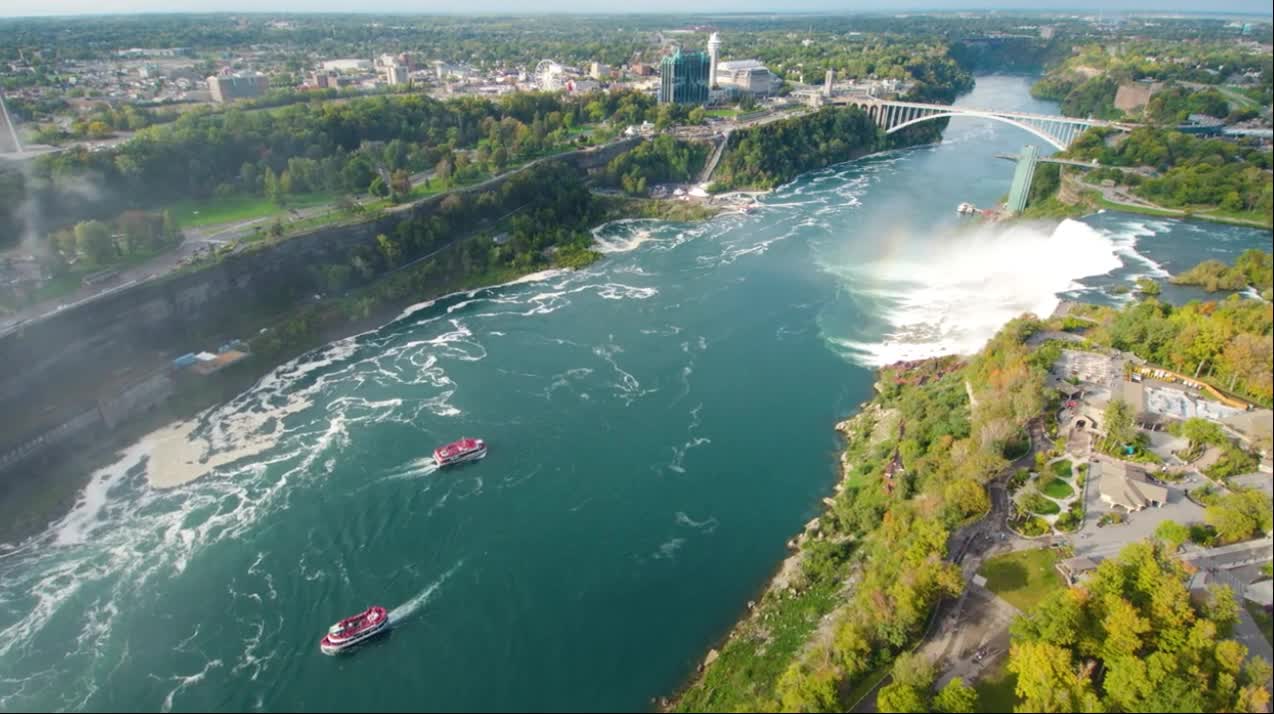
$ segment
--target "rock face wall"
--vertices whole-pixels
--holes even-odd
[[[270,245],[232,255],[211,266],[131,286],[27,324],[0,340],[0,454],[37,438],[63,422],[100,403],[108,403],[164,367],[174,356],[209,347],[208,339],[229,334],[244,316],[278,309],[312,296],[310,266],[346,262],[356,250],[376,248],[375,236],[392,233],[404,220],[433,214],[447,196],[441,194],[367,223],[328,227]],[[570,161],[583,172],[595,170],[642,141],[636,138],[543,159]],[[473,194],[500,188],[512,172],[460,191]],[[58,401],[57,413],[33,414],[33,407]],[[109,422],[116,423],[128,418],[128,409],[114,409]]]

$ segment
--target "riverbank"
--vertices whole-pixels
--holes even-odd
[[[1041,198],[1034,198],[1018,217],[1027,219],[1046,218],[1076,218],[1103,210],[1109,210],[1155,217],[1185,220],[1197,220],[1221,224],[1270,230],[1272,224],[1212,212],[1220,209],[1206,207],[1195,210],[1175,209],[1156,205],[1140,198],[1136,202],[1117,200],[1115,196],[1116,188],[1095,186],[1084,182],[1077,177],[1064,171],[1057,190],[1053,193]]]
[[[963,377],[968,368],[963,360],[950,356],[893,364],[877,372],[876,396],[836,429],[846,436],[839,477],[820,514],[787,544],[794,550],[769,580],[759,601],[707,656],[696,678],[670,702],[660,702],[664,709],[687,712],[759,710],[768,711],[832,711],[848,704],[857,686],[869,683],[920,630],[939,599],[960,592],[958,570],[944,560],[949,534],[990,509],[984,488],[973,479],[924,475],[925,466],[951,460],[951,449],[967,447],[935,438],[950,423],[971,420]],[[902,448],[903,434],[921,444],[926,453]],[[939,415],[939,405],[958,410]]]
[[[148,482],[154,488],[174,488],[194,480],[218,466],[249,457],[270,447],[269,440],[252,436],[253,428],[239,435],[245,439],[230,451],[209,455],[210,443],[195,432],[198,415],[233,398],[273,371],[319,347],[383,327],[401,317],[405,308],[452,295],[496,289],[523,281],[553,266],[541,264],[483,270],[429,283],[426,289],[385,301],[373,299],[371,309],[361,314],[338,307],[365,304],[392,280],[420,286],[413,273],[431,274],[437,271],[436,263],[424,261],[384,275],[363,287],[252,321],[249,315],[236,326],[242,333],[255,335],[252,358],[209,377],[184,381],[175,397],[119,429],[64,450],[12,477],[6,484],[0,504],[0,544],[16,544],[42,532],[74,507],[95,472],[116,462],[124,448],[143,441],[154,463],[147,471]],[[708,220],[726,209],[689,201],[599,195],[598,227],[629,218],[692,222]],[[312,314],[334,315],[341,319],[313,326],[279,348],[261,349],[262,343],[285,331],[301,317]],[[487,236],[485,228],[455,241],[433,256],[436,260],[463,249],[467,241]],[[563,269],[578,269],[604,257],[592,250],[582,261]],[[286,413],[270,413],[271,418],[283,417]]]
[[[824,513],[806,523],[800,532],[787,541],[788,556],[776,566],[732,626],[708,650],[704,659],[673,694],[656,702],[661,711],[691,712],[712,709],[712,694],[706,692],[708,677],[729,668],[747,676],[743,681],[728,676],[720,685],[723,689],[753,686],[756,671],[776,672],[795,651],[793,645],[803,645],[808,639],[814,624],[836,608],[838,588],[828,587],[804,588],[801,580],[807,553],[805,546],[813,539],[821,538],[821,520],[826,517],[831,496],[842,494],[851,483],[853,465],[849,459],[847,450],[850,442],[860,432],[872,432],[881,414],[879,406],[872,401],[859,405],[858,412],[835,424],[835,430],[844,438],[838,478],[833,483],[830,495],[824,497]],[[757,635],[772,639],[778,646],[761,648],[751,645]],[[713,669],[725,652],[725,664]],[[745,660],[747,665],[739,665],[733,660]]]

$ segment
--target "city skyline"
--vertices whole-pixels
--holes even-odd
[[[210,3],[205,0],[46,0],[39,8],[17,5],[0,8],[0,18],[84,15],[204,13],[338,13],[361,14],[477,14],[500,13],[529,14],[608,14],[608,10],[586,0],[550,0],[537,7],[535,13],[526,13],[526,5],[508,0],[476,0],[464,3],[446,2],[419,3],[412,0],[385,0],[374,13],[340,0],[275,0],[268,9],[249,2]],[[1094,0],[1067,0],[1045,9],[1028,0],[1008,0],[982,5],[966,0],[904,0],[887,5],[850,0],[797,0],[788,4],[771,0],[705,0],[696,8],[696,14],[764,12],[813,13],[864,13],[982,11],[990,10],[1019,12],[1050,11],[1217,14],[1245,14],[1271,17],[1270,6],[1261,0],[1221,0],[1200,11],[1198,4],[1189,0],[1127,0],[1111,3]],[[685,5],[674,0],[648,0],[638,13],[616,13],[621,14],[661,13],[684,14]]]

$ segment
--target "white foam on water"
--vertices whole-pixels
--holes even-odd
[[[548,269],[521,276],[504,283],[467,290],[453,292],[434,298],[410,305],[401,311],[394,321],[402,320],[418,312],[431,308],[439,302],[461,295],[472,297],[480,292],[495,290],[504,287],[551,280],[574,272],[568,269]]]
[[[889,327],[883,336],[872,340],[831,335],[828,340],[845,350],[850,358],[865,365],[874,366],[946,354],[971,354],[981,348],[1008,320],[1025,312],[1047,317],[1059,303],[1058,294],[1078,287],[1077,279],[1105,274],[1124,265],[1118,238],[1076,221],[1066,220],[1051,230],[1034,224],[987,225],[910,245],[904,238],[896,243],[893,256],[848,268],[829,266],[829,271],[840,274],[848,283],[847,290],[880,303]]]
[[[680,447],[672,447],[673,455],[673,460],[666,468],[679,474],[687,473],[684,464],[684,460],[688,451],[693,448],[711,443],[711,439],[704,437],[696,437],[687,441]]]
[[[399,626],[426,605],[437,590],[463,565],[463,560],[454,565],[433,582],[428,585],[409,600],[394,608],[388,614],[389,621],[391,626]]]
[[[715,531],[719,524],[718,520],[712,516],[700,521],[695,520],[684,512],[678,511],[675,515],[675,520],[677,524],[698,530],[710,535]]]
[[[596,294],[600,297],[610,300],[637,299],[641,300],[648,299],[658,294],[658,289],[651,287],[640,287],[614,283],[610,283],[600,286]]]
[[[642,389],[640,381],[631,373],[625,370],[620,366],[615,358],[625,350],[613,341],[605,345],[593,347],[593,353],[609,364],[620,380],[611,386],[615,386],[617,394],[627,405],[631,405],[633,401],[658,390],[656,388]],[[613,340],[613,335],[609,338]]]
[[[355,341],[342,341],[281,366],[225,406],[215,408],[178,428],[189,438],[173,450],[188,457],[187,467],[218,470],[217,477],[196,481],[175,492],[147,487],[145,473],[163,464],[163,446],[147,437],[120,454],[116,463],[94,472],[69,513],[7,554],[0,567],[5,585],[0,635],[0,657],[21,662],[22,654],[50,646],[50,622],[69,623],[79,630],[52,679],[70,684],[59,707],[83,708],[112,670],[98,658],[112,642],[128,650],[127,634],[117,627],[140,603],[155,599],[154,581],[171,579],[183,573],[197,553],[214,543],[243,536],[259,519],[286,509],[291,485],[327,478],[336,465],[334,454],[349,448],[349,423],[378,417],[393,401],[337,400],[326,410],[312,410],[286,427],[283,418],[307,409],[317,392],[346,378],[347,360],[357,352]],[[279,598],[270,572],[260,572],[262,553],[248,569],[259,581],[260,591],[241,594],[258,602]],[[270,656],[256,651],[263,635],[251,624],[243,667],[257,673]],[[199,673],[180,677],[165,699],[166,708],[184,690],[197,684],[221,661],[212,659]],[[261,454],[247,465],[230,464],[248,454]],[[43,675],[26,671],[25,681]],[[83,593],[92,593],[92,600],[82,603]],[[115,668],[123,661],[117,650]]]
[[[673,538],[660,545],[658,549],[652,556],[656,559],[670,559],[674,558],[677,552],[685,543],[687,539],[681,538]]]
[[[174,700],[176,696],[189,687],[202,682],[210,671],[222,666],[222,661],[217,658],[206,663],[200,671],[191,675],[172,677],[179,684],[165,696],[161,708],[162,713],[172,711]]]
[[[649,228],[643,227],[655,223],[649,219],[621,219],[597,227],[592,230],[594,241],[593,248],[603,254],[611,254],[631,252],[652,239],[652,232]]]
[[[568,269],[549,269],[542,271],[528,274],[515,279],[503,284],[499,287],[524,284],[528,283],[543,282],[567,275],[573,272]]]
[[[399,466],[381,480],[400,480],[421,478],[437,472],[439,468],[432,455],[411,460]]]
[[[1161,264],[1137,250],[1140,241],[1171,230],[1172,225],[1163,221],[1145,220],[1134,220],[1123,223],[1113,230],[1103,231],[1113,242],[1119,255],[1131,262],[1143,266],[1145,271],[1128,277],[1134,280],[1140,277],[1149,277],[1162,279],[1170,277],[1171,273]]]

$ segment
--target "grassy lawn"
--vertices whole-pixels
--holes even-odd
[[[1226,223],[1237,222],[1244,225],[1248,221],[1267,226],[1271,224],[1269,217],[1257,211],[1230,211],[1216,207],[1202,206],[1189,209],[1190,215],[1195,218]],[[1155,216],[1186,217],[1187,210],[1182,209],[1154,208],[1130,204],[1116,203],[1107,200],[1097,191],[1092,197],[1097,206],[1111,210]]]
[[[1051,465],[1054,474],[1061,478],[1071,479],[1073,471],[1072,463],[1068,460],[1062,460]]]
[[[1050,593],[1062,587],[1063,583],[1055,568],[1057,552],[1049,548],[1041,548],[1000,555],[984,563],[979,573],[987,578],[987,588],[1020,610],[1028,611]]]
[[[1038,510],[1037,508],[1031,512],[1041,515],[1053,515],[1060,512],[1060,506],[1056,503],[1050,500],[1045,499],[1041,499]]]
[[[1059,479],[1052,479],[1041,491],[1048,497],[1061,499],[1071,497],[1074,493],[1074,489],[1065,480]]]
[[[1245,602],[1245,605],[1252,617],[1260,628],[1267,641],[1274,645],[1274,617],[1266,613],[1262,607],[1256,604],[1249,602]]]
[[[281,207],[263,197],[245,196],[237,196],[221,199],[188,200],[175,203],[169,207],[175,220],[183,227],[197,227],[237,221],[241,221],[273,215],[289,208],[303,208],[330,202],[336,198],[336,194],[327,191],[290,196],[285,207]]]
[[[975,712],[1012,712],[1016,703],[1015,689],[1017,681],[1016,675],[1009,673],[1002,664],[975,683],[974,687],[977,694]]]
[[[1249,221],[1269,226],[1271,222],[1269,216],[1259,211],[1235,211],[1218,208],[1202,208],[1194,215],[1205,218],[1221,220],[1230,219],[1241,221]]]

